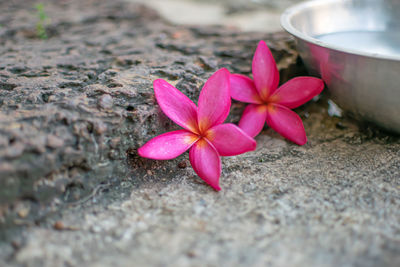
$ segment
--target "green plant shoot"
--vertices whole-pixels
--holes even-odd
[[[37,11],[37,15],[39,20],[36,25],[36,33],[38,38],[43,39],[47,39],[48,37],[46,30],[46,26],[48,22],[49,19],[44,9],[44,5],[43,3],[39,3],[35,5],[35,7]]]

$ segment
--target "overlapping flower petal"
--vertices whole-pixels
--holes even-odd
[[[311,77],[297,77],[292,79],[285,83],[281,86],[272,94],[270,98],[270,102],[277,103],[285,106],[291,109],[298,107],[304,104],[309,101],[315,96],[321,93],[324,87],[324,84],[322,80],[317,78]]]
[[[267,109],[266,105],[249,104],[245,109],[239,123],[239,127],[250,136],[253,137],[257,136],[260,133],[264,126],[266,121],[267,113]]]
[[[258,92],[260,97],[265,100],[269,96],[275,91],[278,86],[279,82],[279,73],[275,61],[271,52],[264,41],[260,41],[255,52],[252,63],[252,70],[254,82],[256,88]]]
[[[186,130],[178,130],[176,131],[168,132],[160,135],[152,139],[143,146],[138,150],[139,155],[143,157],[159,160],[167,160],[172,159],[177,157],[189,149],[199,138],[199,137],[192,133]]]
[[[215,126],[207,131],[206,137],[214,146],[218,152],[222,156],[232,156],[255,150],[256,146],[255,140],[249,136],[241,129],[235,125],[230,123],[226,123]]]
[[[267,108],[268,112],[266,121],[269,126],[281,135],[291,141],[299,145],[304,145],[307,140],[305,130],[301,118],[294,112],[288,108],[278,104],[270,104]]]
[[[227,69],[220,69],[210,77],[203,87],[199,97],[198,106],[198,113],[199,129],[203,132],[212,127],[216,125],[220,124],[225,121],[229,113],[231,104],[229,75],[231,75]]]
[[[221,163],[220,156],[215,148],[209,143],[204,139],[202,139],[196,142],[189,152],[189,158],[192,166],[194,170],[198,175],[201,178],[208,184],[216,190],[218,191],[221,189],[219,185],[219,179],[221,171]]]
[[[186,96],[174,87],[164,80],[160,79],[156,79],[153,84],[154,88],[155,96],[160,107],[165,114],[173,121],[177,124],[186,129],[193,132],[198,132],[197,119],[197,108],[195,104]]]
[[[255,87],[253,80],[243,75],[237,74],[232,74],[231,76],[230,74],[231,93],[231,97],[236,100],[241,102],[257,104],[262,104],[263,102],[259,95],[257,90]]]

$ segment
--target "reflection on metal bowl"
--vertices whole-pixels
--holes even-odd
[[[343,109],[362,119],[373,122],[387,129],[400,133],[400,0],[315,0],[296,5],[288,9],[282,14],[281,23],[285,30],[296,38],[300,54],[311,74],[320,76],[325,82],[333,100]]]

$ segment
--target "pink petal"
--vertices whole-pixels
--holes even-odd
[[[278,88],[268,101],[280,104],[292,109],[304,104],[320,93],[324,88],[324,84],[322,80],[317,78],[311,77],[297,77],[290,80]]]
[[[198,140],[198,136],[195,135],[185,130],[179,130],[162,134],[154,138],[149,141],[144,145],[138,149],[138,154],[142,157],[159,160],[166,160],[175,158],[183,153],[188,149]]]
[[[198,132],[197,125],[197,108],[195,104],[187,97],[173,86],[164,80],[158,79],[153,82],[155,94],[158,103],[164,113],[172,120],[179,125],[186,129],[196,133]]]
[[[222,124],[215,126],[207,131],[206,137],[214,146],[218,152],[222,156],[232,156],[241,154],[246,152],[256,150],[256,141],[245,133],[245,132],[235,125],[230,123]]]
[[[258,93],[257,89],[255,87],[253,80],[243,75],[237,74],[231,74],[230,77],[230,83],[231,97],[236,100],[241,102],[258,104],[262,103],[262,101],[259,96]]]
[[[255,137],[256,136],[260,133],[264,126],[266,120],[267,114],[267,107],[266,105],[262,105],[250,104],[245,109],[239,123],[239,127],[247,134],[251,137]]]
[[[213,126],[221,123],[225,120],[229,113],[230,109],[231,102],[230,93],[229,72],[227,69],[223,68],[214,73],[208,80],[205,84],[200,94],[198,104],[198,118],[200,131],[204,132],[205,131]]]
[[[202,179],[213,188],[218,191],[221,189],[219,185],[219,179],[221,171],[221,162],[218,153],[214,147],[204,139],[200,139],[199,141],[194,144],[189,153],[189,158],[192,166],[194,170],[198,175]]]
[[[307,138],[301,118],[294,112],[286,107],[276,104],[269,104],[267,110],[267,117],[266,121],[269,126],[281,135],[291,141],[299,145],[303,145],[307,142]]]
[[[265,100],[269,96],[275,91],[278,86],[279,82],[279,73],[274,59],[271,52],[264,41],[260,41],[257,48],[253,58],[252,65],[253,80],[261,98]]]

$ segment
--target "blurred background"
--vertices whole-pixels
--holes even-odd
[[[279,20],[280,16],[284,9],[298,2],[303,2],[299,0],[128,0],[134,2],[140,2],[152,7],[160,13],[164,18],[173,23],[191,25],[222,25],[230,27],[234,27],[246,31],[253,31],[272,32],[282,30]]]

